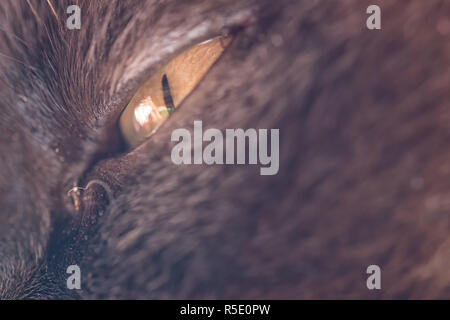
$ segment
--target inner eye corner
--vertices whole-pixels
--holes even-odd
[[[134,149],[150,136],[157,131],[162,124],[175,112],[186,98],[194,91],[201,81],[223,54],[234,38],[231,31],[198,43],[183,51],[151,75],[135,93],[121,113],[118,120],[119,130],[129,150]]]

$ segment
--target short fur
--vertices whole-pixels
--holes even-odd
[[[69,30],[65,27],[67,0],[1,0],[0,5],[0,293],[1,299],[104,298],[450,298],[450,204],[449,96],[450,70],[450,4],[447,0],[383,1],[350,0],[330,1],[233,1],[74,0],[82,9],[82,30]],[[152,71],[184,49],[226,30],[235,34],[235,41],[200,85],[157,133],[136,150],[122,153],[116,127],[117,118],[127,101]],[[170,133],[180,126],[192,130],[193,120],[203,120],[204,127],[225,128],[280,128],[280,170],[278,176],[260,176],[256,166],[175,166],[170,160]],[[378,3],[382,9],[382,31],[369,31],[365,25],[367,7]],[[382,268],[382,291],[366,290],[366,268],[373,263]],[[82,291],[66,289],[66,267],[77,263],[82,269]],[[96,179],[110,186],[111,197],[100,184],[94,184],[77,198],[67,191],[76,186],[84,186]]]

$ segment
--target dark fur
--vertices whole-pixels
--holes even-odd
[[[82,6],[82,30],[73,32],[65,28],[67,1],[52,1],[55,15],[46,1],[4,0],[0,2],[0,298],[450,298],[450,277],[449,194],[450,190],[449,111],[450,55],[448,21],[450,6],[447,0],[411,1],[276,1],[165,1],[72,1]],[[122,155],[115,125],[119,113],[133,93],[153,71],[187,47],[220,33],[224,29],[237,33],[234,43],[197,89],[157,134],[136,150]],[[193,120],[202,119],[205,127],[228,128],[280,128],[280,174],[262,178],[256,166],[174,166],[170,159],[172,129],[183,127],[192,129]],[[110,185],[113,199],[97,184],[83,194],[78,211],[66,192],[75,185],[83,186],[96,178]],[[383,30],[371,32],[365,28],[365,8],[375,2],[382,7]],[[382,269],[382,291],[368,291],[365,285],[367,265],[378,264]],[[66,266],[78,263],[82,271],[82,291],[66,290]]]

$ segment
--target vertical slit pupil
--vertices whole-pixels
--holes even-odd
[[[170,88],[167,76],[164,74],[162,78],[162,85],[164,101],[169,114],[169,115],[173,112],[175,107],[174,104]]]

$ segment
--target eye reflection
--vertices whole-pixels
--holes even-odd
[[[142,128],[148,132],[152,132],[156,128],[152,128],[152,124],[156,125],[167,116],[167,108],[163,106],[155,106],[152,101],[151,98],[147,98],[135,108],[134,113],[134,127],[137,132]]]
[[[155,132],[159,127],[193,90],[221,55],[231,41],[231,37],[219,37],[204,42],[184,52],[158,71],[139,89],[121,115],[119,122],[120,130],[124,139],[130,148],[134,148],[149,136]]]

